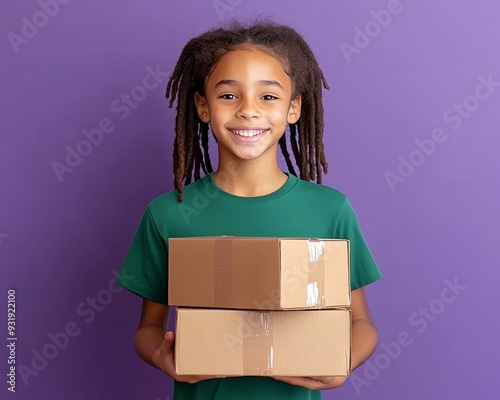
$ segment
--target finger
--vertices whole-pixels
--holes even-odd
[[[223,378],[224,377],[214,376],[207,376],[203,375],[201,376],[194,376],[190,377],[190,383],[195,383],[197,382],[206,380]]]
[[[274,376],[273,378],[277,380],[292,384],[297,385],[299,381],[300,382],[301,382],[303,378],[298,377],[282,376]]]
[[[318,388],[318,383],[306,377],[300,377],[278,376],[274,376],[273,378],[275,379],[292,385],[304,387],[309,389],[314,390]]]
[[[167,352],[172,351],[172,349],[174,341],[174,333],[170,331],[169,331],[165,333],[165,336],[160,348],[162,352]]]

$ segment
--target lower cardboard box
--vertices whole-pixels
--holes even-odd
[[[175,351],[176,374],[182,375],[253,376],[347,376],[351,373],[351,315],[348,309],[265,311],[177,308]]]

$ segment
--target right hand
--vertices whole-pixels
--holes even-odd
[[[174,349],[175,333],[169,330],[165,335],[164,339],[160,347],[153,353],[152,359],[156,367],[174,379],[179,382],[184,382],[192,384],[204,380],[216,378],[223,378],[220,376],[205,376],[183,375],[177,375],[175,370]]]

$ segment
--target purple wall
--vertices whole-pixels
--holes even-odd
[[[499,277],[498,228],[500,221],[499,159],[500,138],[500,3],[495,1],[414,1],[328,2],[261,0],[176,1],[29,1],[2,1],[0,41],[2,104],[0,147],[0,295],[3,300],[0,338],[7,335],[7,289],[16,289],[16,394],[7,391],[9,349],[3,345],[0,360],[2,379],[0,398],[37,399],[118,399],[165,400],[171,397],[171,381],[141,361],[133,352],[132,339],[140,311],[140,299],[109,284],[115,271],[119,269],[147,201],[171,188],[171,151],[174,111],[168,110],[164,95],[165,82],[186,40],[225,19],[263,13],[298,28],[313,48],[333,90],[325,94],[327,155],[331,170],[324,182],[347,193],[356,209],[369,244],[385,276],[383,280],[366,289],[380,334],[380,345],[370,362],[359,368],[341,389],[323,394],[325,399],[493,399],[500,352],[492,324],[498,312],[489,309]]]

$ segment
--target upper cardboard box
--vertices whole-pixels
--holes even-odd
[[[349,244],[348,240],[332,239],[261,238],[221,236],[217,237],[173,238],[169,240],[169,304],[173,306],[265,310],[310,309],[345,307],[350,306]]]

